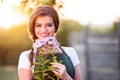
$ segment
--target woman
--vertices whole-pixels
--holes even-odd
[[[44,5],[45,6],[40,6],[35,9],[31,15],[30,20],[28,25],[28,29],[30,36],[35,43],[35,40],[40,39],[40,40],[44,39],[48,37],[53,37],[57,31],[59,27],[59,18],[57,13],[52,7]],[[61,47],[64,51],[70,58],[72,62],[72,63],[74,66],[74,71],[75,71],[73,79],[70,75],[69,75],[67,71],[67,67],[65,65],[55,62],[57,63],[52,63],[52,65],[51,66],[56,68],[58,70],[56,71],[53,70],[54,74],[58,76],[61,80],[82,80],[81,77],[80,63],[77,55],[74,49],[70,47]],[[18,66],[18,74],[19,80],[32,80],[32,76],[34,72],[33,70],[34,66],[33,61],[34,63],[34,58],[35,58],[33,54],[33,50],[28,50],[30,51],[24,51],[20,56]]]

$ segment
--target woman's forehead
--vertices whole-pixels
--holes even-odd
[[[49,22],[53,23],[53,18],[50,16],[38,16],[35,21],[35,23],[38,22]]]

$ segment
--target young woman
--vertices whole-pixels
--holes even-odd
[[[59,27],[59,18],[58,14],[55,9],[49,6],[45,5],[44,6],[40,6],[35,9],[31,15],[28,26],[28,29],[30,36],[34,42],[38,39],[40,40],[45,39],[48,37],[54,37],[54,36],[57,31]],[[61,80],[82,80],[81,76],[80,63],[80,62],[77,55],[76,51],[71,47],[61,47],[62,50],[69,56],[73,66],[74,66],[72,71],[74,71],[74,76],[71,77],[69,73],[68,74],[69,70],[68,67],[67,67],[64,65],[60,63],[52,63],[52,65],[51,66],[56,68],[58,70],[53,70],[54,74],[58,76]],[[30,50],[22,52],[19,58],[18,69],[18,74],[19,80],[32,80],[32,78],[34,71],[34,66],[33,62],[35,61],[35,57],[34,54],[33,49]]]

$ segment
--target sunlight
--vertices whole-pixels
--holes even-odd
[[[18,4],[20,0],[13,0],[15,1],[11,0],[4,0],[4,4],[1,3],[0,6],[0,27],[6,28],[7,29],[11,27],[11,26],[15,24],[19,24],[23,22],[25,19],[25,17],[19,14],[19,15],[16,13],[15,12],[13,9],[13,5],[18,5]]]
[[[22,0],[4,0],[4,3],[7,5],[19,5]]]
[[[116,18],[116,17],[120,17],[120,0],[74,0],[76,1],[72,0],[64,0],[65,2],[63,11],[65,15],[65,18],[69,18],[75,20],[76,20],[83,24],[89,24],[89,23],[93,25],[95,25],[102,26],[111,24]]]

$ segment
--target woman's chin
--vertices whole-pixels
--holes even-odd
[[[51,36],[45,36],[43,37],[38,38],[41,40],[41,39],[45,39]]]

